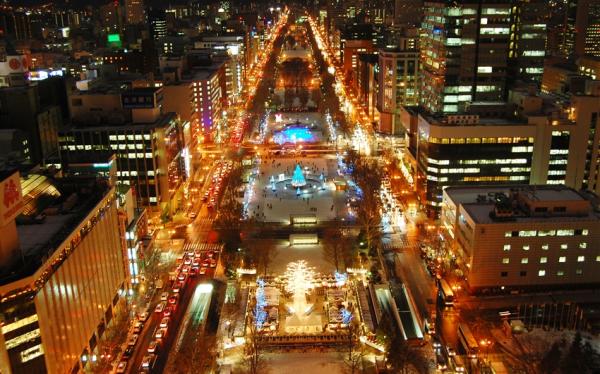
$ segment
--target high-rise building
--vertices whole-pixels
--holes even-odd
[[[163,88],[137,88],[127,91],[110,91],[102,92],[88,91],[76,92],[70,98],[71,106],[74,110],[75,125],[59,133],[61,159],[72,160],[70,153],[84,150],[103,151],[113,151],[117,156],[117,178],[119,183],[133,186],[136,198],[141,204],[168,214],[177,209],[181,185],[187,176],[181,122],[175,113],[162,114]],[[105,108],[105,111],[94,110],[99,107]]]
[[[553,11],[553,19],[551,30],[553,38],[550,41],[549,47],[551,54],[559,56],[566,59],[573,60],[585,55],[600,56],[600,0],[567,0],[563,2],[556,2]]]
[[[126,285],[124,251],[119,232],[119,220],[115,188],[95,178],[83,180],[63,178],[59,184],[43,175],[32,174],[20,179],[16,172],[2,175],[0,186],[3,196],[11,196],[2,206],[2,218],[0,222],[1,249],[0,306],[2,326],[0,344],[0,370],[4,373],[71,373],[85,371],[85,367],[98,352],[98,342],[111,320],[120,310],[124,310]],[[48,209],[41,217],[36,206],[41,199],[53,209]],[[20,213],[19,222],[14,221]]]
[[[600,282],[600,274],[597,270],[600,263],[600,249],[594,245],[600,238],[600,219],[597,213],[598,206],[595,197],[564,186],[521,186],[510,187],[450,187],[445,190],[441,218],[456,257],[456,263],[464,274],[469,290],[475,292],[504,292],[524,290],[552,290],[570,287],[597,287]]]
[[[538,2],[528,2],[520,0],[504,0],[491,3],[481,0],[463,0],[450,3],[439,1],[425,1],[420,47],[423,78],[421,86],[421,104],[432,113],[458,113],[465,112],[470,104],[476,102],[500,102],[506,100],[507,94],[512,82],[506,80],[516,72],[521,80],[539,81],[543,72],[543,59],[545,51],[546,24],[539,20],[543,18],[543,9]]]
[[[597,57],[600,57],[600,0],[580,0],[577,6],[576,33],[575,51],[578,58],[585,55]]]
[[[414,26],[419,26],[423,15],[423,0],[394,0],[394,24],[398,25],[407,26],[407,25]]]
[[[417,50],[411,49],[383,49],[379,51],[379,71],[378,78],[379,88],[377,104],[380,114],[379,131],[384,133],[393,134],[397,134],[401,132],[402,128],[399,118],[399,111],[402,106],[414,106],[418,105],[418,101],[419,54]]]
[[[125,16],[127,24],[140,24],[145,22],[144,5],[143,0],[125,0]]]
[[[157,41],[167,35],[167,27],[166,14],[164,9],[153,8],[149,10],[148,17],[148,22],[150,26],[150,33],[153,40]]]

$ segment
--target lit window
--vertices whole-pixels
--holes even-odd
[[[576,269],[575,273],[577,274],[575,275],[581,275],[583,274],[583,270],[581,269]]]
[[[575,230],[569,229],[564,229],[562,230],[557,230],[556,234],[558,235],[556,236],[573,236],[575,232]]]
[[[521,264],[527,264],[528,262],[528,258],[521,258]]]
[[[585,236],[589,235],[588,234],[588,229],[583,229],[582,231],[582,235]]]
[[[509,258],[503,258],[502,261],[503,264],[509,264],[510,260]]]
[[[541,257],[540,259],[540,263],[547,263],[548,258],[546,257]]]
[[[559,263],[563,263],[566,262],[566,256],[563,256],[559,257]]]
[[[583,249],[587,248],[587,244],[586,242],[583,242],[579,243],[579,248],[582,249]]]
[[[530,250],[530,245],[525,245],[521,248],[524,248],[522,249],[526,251]]]
[[[578,256],[577,258],[577,262],[584,262],[585,260],[585,256]]]
[[[547,244],[543,244],[541,247],[542,250],[547,250],[549,249],[549,245]]]
[[[510,251],[511,247],[511,245],[509,244],[505,244],[503,248],[504,251]]]
[[[600,262],[600,255],[596,257],[596,262]]]
[[[564,276],[565,272],[562,270],[558,270],[560,271],[557,271],[556,275],[559,276]]]
[[[537,235],[537,231],[535,230],[521,230],[523,231],[519,231],[519,236],[522,237],[532,237]]]
[[[539,270],[538,272],[538,276],[541,277],[545,276],[546,275],[546,271],[544,270]]]
[[[560,248],[563,249],[568,249],[568,244],[561,244]]]

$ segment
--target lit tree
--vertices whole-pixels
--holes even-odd
[[[244,363],[249,374],[261,374],[267,372],[267,364],[264,355],[264,351],[260,341],[260,331],[256,324],[254,312],[249,314],[246,332],[244,350],[245,356]]]

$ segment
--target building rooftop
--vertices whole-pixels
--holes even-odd
[[[537,222],[541,221],[582,220],[600,220],[600,216],[596,203],[587,196],[582,194],[571,188],[561,185],[521,185],[519,186],[493,186],[447,187],[444,192],[445,196],[456,206],[462,205],[465,210],[475,222],[483,224],[522,221]]]
[[[21,250],[18,258],[11,266],[3,268],[0,274],[0,287],[7,284],[32,275],[36,272],[91,211],[106,195],[109,190],[108,185],[101,183],[96,183],[93,178],[86,182],[78,179],[76,185],[71,179],[63,178],[58,182],[54,182],[53,187],[61,192],[58,195],[48,199],[44,194],[37,194],[38,199],[44,198],[43,212],[36,211],[27,216],[22,215],[17,218],[17,231]],[[42,204],[42,200],[37,200],[38,204]]]
[[[67,133],[70,131],[92,131],[90,132],[99,131],[118,131],[119,129],[140,130],[151,130],[155,128],[160,128],[168,125],[171,121],[177,117],[175,112],[168,112],[170,113],[165,113],[159,116],[156,121],[147,123],[137,123],[131,122],[112,125],[108,124],[104,125],[96,125],[76,124],[75,126],[59,132],[60,134]]]

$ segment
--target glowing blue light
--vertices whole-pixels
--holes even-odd
[[[344,308],[343,307],[340,311],[340,313],[343,325],[344,324],[348,324],[350,323],[352,319],[352,315],[351,312]]]
[[[311,130],[305,127],[299,126],[289,126],[284,129],[275,133],[273,137],[275,143],[279,144],[292,143],[315,142],[316,139]]]

